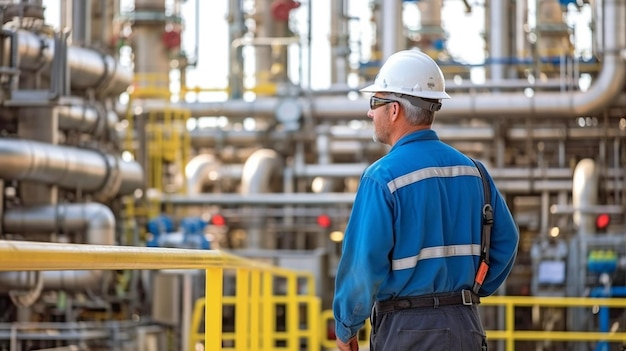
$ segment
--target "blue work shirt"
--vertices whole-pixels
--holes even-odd
[[[479,263],[484,195],[480,173],[471,159],[452,147],[440,141],[435,131],[429,129],[414,132],[404,136],[390,149],[389,153],[368,167],[362,175],[345,233],[342,255],[338,266],[333,306],[336,336],[344,342],[356,334],[370,315],[374,301],[384,301],[400,297],[459,291],[472,288]],[[519,239],[519,230],[502,196],[494,185],[492,178],[488,176],[491,192],[494,220],[491,237],[490,267],[479,294],[484,297],[493,294],[509,275],[516,256]]]

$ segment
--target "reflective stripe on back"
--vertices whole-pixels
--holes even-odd
[[[392,270],[400,270],[412,268],[416,266],[418,261],[426,259],[451,257],[454,256],[468,256],[473,255],[480,256],[482,246],[474,244],[468,244],[466,245],[458,245],[442,246],[423,248],[418,255],[413,256],[400,259],[392,260]]]
[[[418,170],[396,178],[387,183],[388,189],[392,193],[400,188],[425,179],[432,178],[452,177],[470,175],[480,177],[480,174],[477,168],[473,166],[452,166],[448,167],[431,167]]]

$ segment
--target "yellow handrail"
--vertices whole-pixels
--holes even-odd
[[[505,321],[504,330],[486,330],[488,339],[504,340],[506,344],[506,351],[515,351],[515,341],[538,341],[542,340],[582,342],[587,341],[601,341],[626,342],[626,333],[611,331],[607,332],[579,331],[563,331],[523,330],[516,330],[515,326],[514,315],[515,307],[526,307],[533,306],[546,308],[599,307],[626,308],[626,298],[598,298],[576,297],[550,297],[528,296],[492,296],[482,300],[481,306],[499,306],[504,307],[505,313]]]
[[[204,343],[205,350],[233,349],[223,345],[223,341],[233,341],[235,350],[298,350],[302,341],[307,342],[307,349],[316,350],[323,346],[333,348],[334,340],[323,334],[332,318],[332,311],[320,311],[320,300],[316,295],[313,274],[290,270],[239,257],[215,250],[200,250],[73,244],[0,240],[0,271],[76,270],[181,269],[202,269],[206,271],[205,297],[197,301],[194,310],[190,340]],[[626,332],[577,331],[517,330],[515,323],[515,309],[519,307],[558,308],[613,308],[626,309],[626,298],[539,297],[519,296],[493,296],[483,299],[480,308],[504,308],[504,329],[486,330],[488,340],[503,340],[507,351],[515,351],[515,341],[626,342]],[[223,306],[235,306],[234,331],[223,332]],[[225,274],[234,275],[236,281],[234,295],[223,296]],[[277,330],[277,307],[285,310],[284,328]],[[359,342],[366,344],[369,337],[369,323],[366,324]],[[205,325],[204,333],[197,333],[203,321]],[[284,282],[278,290],[276,281]]]
[[[305,340],[311,350],[319,349],[319,299],[315,294],[315,284],[312,274],[286,269],[239,257],[215,250],[202,250],[73,244],[0,240],[0,271],[90,270],[165,269],[204,269],[206,273],[205,297],[197,302],[193,315],[192,341],[203,341],[204,350],[223,350],[223,340],[235,340],[235,350],[298,350],[300,341]],[[235,333],[223,333],[223,305],[235,305]],[[223,296],[225,271],[230,274],[233,270],[236,278],[235,296]],[[275,325],[277,305],[285,306],[287,313],[285,330],[277,331]],[[276,291],[274,281],[283,278],[286,282],[284,291]],[[205,324],[204,333],[197,336],[197,329],[202,323],[202,314]],[[279,339],[286,347],[278,348],[273,344]],[[300,322],[306,318],[307,324],[304,329]],[[190,342],[194,347],[196,342]]]

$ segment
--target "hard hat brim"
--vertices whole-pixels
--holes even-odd
[[[408,95],[422,98],[431,99],[448,99],[452,98],[445,92],[431,91],[406,91],[390,88],[384,88],[379,85],[375,83],[360,89],[359,91],[365,93],[374,93],[381,92],[394,93]]]

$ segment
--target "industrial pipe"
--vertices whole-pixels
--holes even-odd
[[[605,4],[602,32],[605,36],[601,71],[591,87],[587,91],[569,92],[536,92],[528,97],[524,92],[478,93],[451,94],[451,99],[445,101],[441,110],[437,112],[437,118],[499,117],[504,118],[515,116],[533,117],[537,118],[556,117],[586,116],[609,106],[621,94],[626,74],[623,55],[626,49],[626,3],[618,0],[607,0]],[[273,116],[283,97],[264,97],[252,101],[232,100],[224,102],[196,102],[175,104],[174,106],[190,110],[192,116],[207,116],[254,117]],[[369,104],[365,98],[350,99],[345,97],[314,99],[306,98],[299,99],[298,103],[303,106],[302,110],[314,111],[316,117],[332,119],[364,119]],[[162,107],[148,104],[143,107],[144,111]],[[519,84],[527,84],[527,80],[522,80]]]
[[[117,113],[104,107],[99,110],[96,106],[85,103],[69,105],[61,105],[56,107],[59,121],[59,128],[62,130],[75,130],[80,132],[98,134],[97,132],[114,131],[116,125],[119,120]]]
[[[72,89],[82,91],[90,89],[94,89],[99,96],[114,96],[126,91],[132,82],[133,77],[131,68],[122,67],[115,58],[92,49],[70,46],[67,53],[68,67],[70,74],[70,84]],[[29,31],[19,30],[17,34],[17,49],[19,60],[19,68],[25,71],[38,71],[42,70],[49,75],[54,54],[54,39],[47,36]]]
[[[78,189],[84,192],[93,193],[103,199],[110,199],[118,195],[126,195],[132,193],[143,186],[143,171],[140,165],[133,161],[124,161],[119,157],[103,153],[96,150],[81,149],[73,147],[55,145],[33,141],[5,138],[0,138],[0,162],[3,166],[0,170],[0,178],[9,180],[16,179],[24,181],[33,181],[56,185],[69,189]]]
[[[84,204],[67,204],[6,210],[3,219],[3,228],[5,233],[23,234],[27,236],[34,233],[71,233],[80,232],[84,233],[84,240],[86,244],[98,245],[115,245],[115,216],[107,206],[99,203],[88,203]],[[69,289],[73,290],[90,287],[95,287],[101,280],[103,272],[98,270],[77,270],[75,271],[48,271],[42,272],[44,289]],[[0,286],[4,289],[30,289],[35,285],[34,276],[25,272],[0,272]]]
[[[226,130],[214,128],[190,130],[191,145],[195,148],[218,147],[219,145],[244,146],[265,141],[277,141],[286,139],[288,132],[281,130],[274,130],[265,132],[238,130]],[[577,127],[557,126],[549,127],[533,128],[533,137],[538,140],[576,140],[594,138],[622,138],[623,132],[618,129],[581,128]],[[467,141],[486,142],[493,141],[495,134],[493,127],[487,126],[474,126],[470,128],[466,126],[439,124],[435,127],[439,138],[447,142]],[[371,141],[373,133],[372,128],[355,129],[345,126],[338,125],[332,127],[330,131],[331,143],[341,140],[346,141]],[[507,131],[505,136],[507,140],[516,141],[526,141],[528,137],[528,127],[511,127]],[[302,135],[299,140],[305,140],[312,141],[317,133],[308,135]],[[363,144],[357,143],[354,151],[362,150]]]
[[[252,153],[248,158],[244,164],[241,185],[241,193],[245,195],[271,192],[271,181],[273,176],[282,175],[281,171],[282,161],[276,151],[269,149],[259,149]],[[263,224],[257,209],[250,209],[250,223],[247,229],[247,233],[248,247],[259,249],[263,248],[262,243],[262,230]]]
[[[573,178],[572,197],[572,204],[575,210],[573,214],[573,220],[577,228],[578,233],[583,235],[595,233],[594,214],[584,213],[580,209],[597,205],[599,185],[599,171],[594,160],[590,159],[581,159],[575,167]]]

